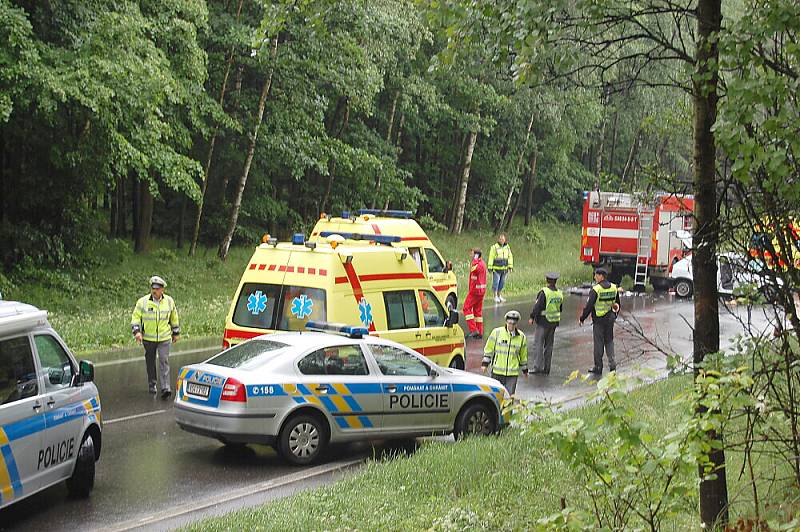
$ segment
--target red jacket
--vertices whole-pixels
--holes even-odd
[[[487,285],[486,286],[487,270],[485,264],[481,258],[474,258],[471,264],[469,280],[469,293],[479,296],[483,296],[485,294]]]

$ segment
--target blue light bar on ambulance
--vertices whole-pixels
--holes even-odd
[[[413,214],[411,211],[393,210],[365,209],[361,209],[357,212],[359,216],[364,215],[372,215],[393,218],[400,218],[407,219],[411,218]]]
[[[339,235],[345,239],[352,240],[362,240],[373,241],[380,244],[390,245],[391,243],[401,242],[401,237],[389,235],[379,235],[369,234],[353,233],[334,231],[323,231],[319,234],[323,239],[332,235]]]
[[[337,323],[332,323],[321,321],[310,321],[306,323],[306,329],[310,331],[331,333],[345,335],[351,338],[361,338],[369,335],[369,329],[362,326],[356,326]]]
[[[297,245],[303,245],[305,242],[305,235],[302,233],[295,233],[292,237],[292,244]]]

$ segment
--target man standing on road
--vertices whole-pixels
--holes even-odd
[[[525,334],[517,328],[517,324],[520,319],[520,313],[514,309],[505,314],[506,325],[495,328],[491,333],[484,348],[484,356],[481,364],[483,373],[487,373],[487,367],[491,366],[491,377],[501,382],[511,394],[515,393],[516,385],[520,370],[527,377],[528,373],[527,364],[528,355],[527,350],[527,342]]]
[[[614,341],[613,332],[615,320],[620,310],[620,301],[617,286],[607,280],[608,272],[604,267],[598,267],[594,273],[596,283],[592,288],[586,305],[579,319],[581,327],[591,312],[593,325],[594,365],[588,371],[597,375],[603,374],[603,355],[604,349],[608,362],[610,371],[616,371],[616,364],[614,356]]]
[[[556,288],[556,282],[559,277],[558,272],[548,272],[545,276],[547,285],[541,289],[537,296],[529,321],[530,324],[537,323],[534,337],[533,364],[532,373],[548,375],[550,371],[555,329],[559,326],[563,300],[563,293]]]
[[[149,392],[155,395],[157,387],[155,364],[155,357],[158,352],[159,370],[159,377],[161,385],[161,397],[166,400],[171,394],[169,359],[170,344],[178,341],[180,333],[179,320],[174,300],[164,293],[165,281],[159,276],[150,277],[151,293],[140,298],[137,302],[132,313],[131,324],[132,332],[136,341],[144,345]]]
[[[469,331],[467,338],[483,338],[483,325],[482,310],[486,287],[487,270],[482,258],[482,253],[480,249],[476,248],[472,248],[471,253],[471,261],[468,294],[463,304],[462,308]]]
[[[488,269],[493,272],[493,285],[494,299],[495,303],[505,302],[506,300],[501,296],[501,292],[504,287],[507,274],[511,272],[513,268],[513,255],[507,242],[506,234],[500,234],[496,243],[491,246],[488,259]]]

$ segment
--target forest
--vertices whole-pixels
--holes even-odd
[[[677,66],[654,64],[622,64],[597,77],[553,76],[536,81],[522,79],[512,58],[478,42],[454,44],[454,14],[443,6],[405,0],[293,1],[212,0],[128,1],[72,0],[41,2],[1,0],[0,11],[0,254],[6,273],[25,260],[37,266],[66,266],[92,256],[94,242],[116,238],[131,242],[137,252],[149,250],[152,238],[166,238],[193,254],[198,243],[217,247],[220,258],[226,256],[231,243],[256,242],[265,231],[283,237],[308,230],[320,213],[367,207],[413,210],[425,227],[459,232],[464,228],[505,228],[513,217],[577,222],[583,189],[640,190],[666,178],[684,184],[691,180],[691,99],[678,83],[633,83],[635,71],[644,69],[667,80],[679,74]]]

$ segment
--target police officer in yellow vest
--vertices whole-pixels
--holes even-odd
[[[527,377],[528,373],[527,364],[528,355],[527,350],[527,340],[525,334],[517,328],[517,324],[520,319],[520,313],[514,309],[505,314],[506,325],[494,329],[491,333],[484,348],[484,356],[482,362],[482,369],[485,374],[491,364],[491,377],[501,382],[511,394],[515,393],[516,385],[520,371]]]
[[[163,293],[167,283],[159,276],[154,276],[150,278],[151,293],[142,297],[137,301],[132,314],[131,323],[132,333],[136,341],[144,345],[149,392],[155,395],[157,386],[155,366],[155,357],[157,352],[159,363],[159,377],[161,385],[161,397],[166,400],[171,394],[169,359],[170,344],[178,341],[180,333],[178,313],[173,298]]]
[[[579,319],[581,326],[590,313],[592,314],[594,350],[594,365],[588,372],[600,375],[603,370],[603,355],[604,349],[607,357],[610,371],[616,371],[616,364],[614,356],[614,341],[613,332],[615,320],[620,310],[620,301],[617,286],[607,280],[608,271],[602,267],[597,267],[594,276],[596,283],[592,288],[586,305]]]
[[[547,285],[539,291],[529,320],[530,324],[536,323],[536,328],[534,336],[533,361],[532,373],[548,375],[550,372],[555,329],[559,326],[564,296],[562,291],[556,288],[556,282],[560,275],[556,272],[548,272],[545,276]]]

